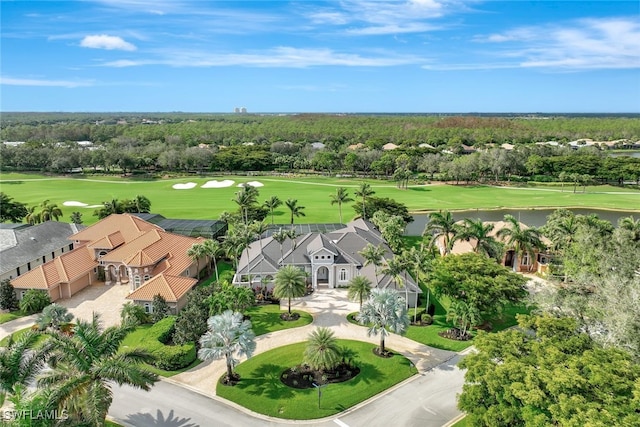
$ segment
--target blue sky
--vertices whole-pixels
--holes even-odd
[[[230,112],[241,105],[253,112],[640,112],[640,1],[468,1],[446,0],[242,1],[167,0],[1,1],[0,110],[5,111],[151,111]]]

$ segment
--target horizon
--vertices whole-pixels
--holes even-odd
[[[90,0],[82,1],[28,1],[0,2],[1,35],[0,112],[73,112],[77,113],[138,112],[209,114],[232,114],[236,107],[246,106],[249,114],[521,114],[573,115],[631,114],[640,113],[640,20],[637,1],[504,1],[416,0],[266,1],[128,0]]]

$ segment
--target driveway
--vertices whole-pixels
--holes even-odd
[[[68,308],[69,312],[73,314],[75,319],[91,320],[94,312],[99,313],[103,328],[116,325],[120,323],[120,309],[128,300],[124,299],[129,293],[129,285],[117,285],[107,286],[101,283],[98,283],[87,287],[69,299],[59,300],[57,303]]]

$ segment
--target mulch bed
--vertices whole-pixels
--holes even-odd
[[[313,370],[306,365],[300,365],[286,370],[279,376],[282,383],[290,387],[298,389],[305,389],[314,388],[313,384],[320,385],[345,382],[357,376],[360,372],[360,368],[343,363],[332,370],[324,371]]]
[[[391,351],[387,350],[383,351],[385,352],[380,352],[380,348],[379,347],[375,347],[372,351],[374,355],[384,358],[390,358],[394,356],[396,354]]]
[[[280,318],[285,321],[294,321],[299,319],[300,318],[300,314],[294,312],[290,314],[288,313],[284,313],[280,314]]]
[[[237,385],[240,381],[240,375],[236,373],[235,372],[230,380],[227,379],[227,375],[226,373],[220,378],[219,383],[225,386],[233,386]]]
[[[472,337],[469,333],[462,334],[460,329],[456,328],[452,328],[445,331],[442,331],[438,333],[438,335],[444,338],[460,341],[467,341],[473,338]]]

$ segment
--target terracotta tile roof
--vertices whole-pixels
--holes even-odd
[[[92,242],[87,246],[91,248],[104,249],[113,249],[119,246],[126,241],[120,230],[110,234],[98,240]]]
[[[163,230],[159,227],[130,214],[113,214],[95,224],[69,237],[71,240],[88,241],[94,242],[99,240],[116,232],[120,232],[125,242],[128,242],[137,238],[143,232],[155,229]]]
[[[168,302],[172,302],[176,303],[180,299],[197,283],[197,279],[181,276],[174,276],[163,274],[159,274],[149,280],[139,288],[127,296],[127,299],[142,301],[152,301],[154,296],[159,294]]]
[[[140,267],[147,266],[154,264],[155,260],[154,260],[143,250],[129,257],[125,262],[128,266],[136,267]]]
[[[41,289],[47,289],[56,287],[60,283],[66,283],[72,281],[85,274],[99,264],[93,259],[93,251],[85,246],[81,246],[50,261],[13,280],[12,284],[15,288],[26,289],[30,288]]]

